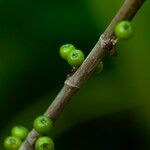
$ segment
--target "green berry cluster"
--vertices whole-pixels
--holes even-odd
[[[6,138],[4,142],[4,147],[8,150],[18,150],[22,143],[21,139],[17,138],[19,137],[12,136],[10,136]]]
[[[25,139],[27,136],[29,131],[28,130],[28,129],[23,126],[16,126],[12,128],[11,132],[11,136],[7,137],[4,142],[4,147],[8,150],[18,150],[21,145],[23,140],[25,140]]]
[[[73,67],[73,69],[75,69],[80,66],[83,62],[85,58],[84,53],[80,50],[76,49],[74,45],[70,44],[65,44],[61,46],[59,52],[59,53],[62,58],[63,59],[67,61],[69,65]],[[101,61],[98,65],[96,69],[97,74],[98,73],[102,72],[103,68],[103,62]]]
[[[33,126],[34,128],[39,134],[44,135],[48,133],[52,128],[53,127],[53,123],[52,119],[48,118],[50,117],[44,116],[41,116],[37,117],[34,121]],[[54,150],[54,144],[53,140],[49,137],[45,136],[43,136],[39,137],[36,141],[35,146],[35,150]]]
[[[115,34],[118,39],[130,39],[128,38],[132,37],[133,33],[133,31],[131,23],[127,20],[121,20],[123,21],[119,21],[116,25],[114,30]]]
[[[39,116],[34,120],[33,125],[34,129],[42,136],[38,138],[35,143],[35,150],[54,150],[54,144],[53,140],[49,137],[45,136],[45,134],[46,134],[52,129],[53,125],[53,120],[46,116]],[[12,135],[6,138],[4,142],[4,146],[6,149],[7,150],[18,150],[23,142],[27,136],[29,131],[28,130],[28,129],[22,126],[16,126],[12,128],[11,133]]]
[[[46,136],[44,136],[39,138],[38,138],[35,144],[35,150],[54,150],[54,146],[55,148],[53,140],[50,138]]]
[[[45,134],[49,132],[52,128],[53,127],[53,123],[51,119],[49,117],[45,116],[41,116],[37,117],[34,121],[33,126],[36,131],[41,134]]]
[[[80,50],[76,49],[74,45],[70,44],[65,44],[61,46],[59,52],[61,57],[68,62],[68,64],[72,66],[73,67],[79,67],[83,62],[85,58],[84,53]]]

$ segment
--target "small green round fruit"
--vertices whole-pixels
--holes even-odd
[[[16,126],[14,127],[13,127],[11,131],[13,137],[14,136],[20,138],[22,140],[24,140],[27,136],[29,131],[28,130],[28,129],[22,126]]]
[[[96,69],[96,73],[101,73],[103,70],[104,66],[103,61],[100,61],[100,62],[97,67]]]
[[[6,138],[4,142],[4,147],[8,150],[18,150],[21,145],[22,142],[21,141],[18,137],[12,136],[10,136]]]
[[[75,50],[69,53],[67,59],[68,63],[73,67],[77,67],[81,65],[83,62],[85,58],[84,55],[84,53],[80,50],[75,49]]]
[[[53,127],[53,123],[51,119],[49,117],[45,116],[41,116],[37,117],[34,121],[33,126],[36,131],[41,134],[45,134],[49,132],[52,128]]]
[[[69,53],[75,49],[75,47],[71,44],[66,44],[61,46],[59,51],[60,55],[63,59],[67,60],[67,57]]]
[[[115,34],[117,38],[122,39],[126,39],[130,38],[133,34],[133,30],[130,22],[126,20],[125,20],[118,22],[115,28]]]
[[[35,150],[54,150],[54,143],[52,139],[48,137],[44,136],[45,137],[41,137],[36,141],[35,146]]]

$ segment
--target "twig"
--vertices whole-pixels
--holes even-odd
[[[140,8],[141,7],[145,0],[125,0],[125,1],[120,9],[110,24],[105,31],[100,37],[100,38],[86,59],[76,72],[68,79],[66,80],[64,85],[63,87],[54,100],[47,110],[44,115],[51,117],[54,121],[55,121],[64,109],[67,104],[79,89],[84,82],[94,70],[98,64],[101,59],[107,54],[107,52],[111,50],[115,44],[115,36],[113,35],[114,31],[114,28],[117,22],[123,19],[130,20],[131,20]],[[33,129],[28,135],[27,139],[25,141],[22,145],[19,150],[33,150],[34,148],[34,144],[36,140],[40,135]]]

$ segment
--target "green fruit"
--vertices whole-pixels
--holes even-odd
[[[46,116],[41,116],[37,117],[34,121],[34,122],[33,126],[36,131],[41,134],[45,134],[49,132],[52,128],[53,124],[52,120],[48,117]]]
[[[102,61],[98,64],[98,65],[96,69],[96,73],[101,73],[103,71],[104,65]]]
[[[54,150],[54,143],[52,139],[48,137],[44,136],[46,137],[41,137],[36,141],[35,146],[35,150]]]
[[[28,130],[28,129],[22,126],[17,126],[13,127],[11,132],[13,136],[20,138],[22,140],[24,140],[27,136],[29,131]]]
[[[75,47],[71,44],[64,44],[66,45],[62,45],[60,48],[60,52],[59,50],[60,55],[63,59],[67,60],[67,57],[69,53],[75,49]]]
[[[118,22],[115,28],[115,34],[117,38],[122,39],[126,39],[130,38],[133,34],[133,32],[132,27],[130,22],[126,20],[124,20],[119,22]]]
[[[84,54],[81,50],[76,50],[75,48],[75,50],[69,53],[67,59],[68,62],[71,66],[75,67],[79,66],[83,63],[84,59],[85,59]]]
[[[21,145],[21,143],[22,143],[20,139],[14,136],[10,136],[6,138],[4,142],[4,147],[8,150],[18,150]]]

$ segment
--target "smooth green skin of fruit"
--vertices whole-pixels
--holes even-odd
[[[84,54],[81,50],[76,50],[75,48],[75,50],[69,53],[67,59],[68,62],[71,66],[75,67],[79,66],[83,63],[84,59],[85,59]]]
[[[119,22],[118,23],[115,28],[115,34],[117,38],[122,39],[126,39],[130,38],[133,34],[133,30],[130,22],[125,20]]]
[[[22,126],[16,126],[14,127],[13,127],[11,131],[13,137],[14,136],[20,138],[22,140],[24,140],[27,136],[29,131],[28,130],[28,129]]]
[[[22,143],[20,139],[14,136],[10,136],[6,138],[4,142],[4,147],[8,150],[18,150],[21,145],[21,143]]]
[[[64,44],[66,45],[62,45],[60,48],[60,52],[59,50],[60,55],[63,59],[67,60],[67,57],[69,53],[75,49],[75,47],[71,44]]]
[[[36,141],[35,146],[35,150],[54,150],[54,143],[52,139],[48,137],[44,136],[46,137],[41,137]]]
[[[96,73],[101,73],[103,71],[104,65],[102,60],[98,65],[96,69]]]
[[[49,132],[52,128],[53,127],[53,123],[51,119],[48,117],[44,116],[41,116],[37,117],[34,121],[34,122],[33,126],[36,131],[41,134],[45,134]]]

